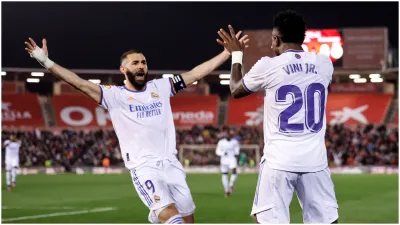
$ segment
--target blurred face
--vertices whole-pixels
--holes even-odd
[[[281,42],[280,35],[277,29],[274,28],[272,32],[272,43],[271,48],[277,57],[278,56],[281,54],[280,50]]]
[[[139,53],[135,53],[128,55],[126,59],[123,61],[121,67],[120,65],[120,70],[125,76],[127,81],[131,83],[134,87],[134,88],[139,90],[143,89],[147,82],[148,78],[148,71],[147,62],[143,54]]]
[[[11,135],[10,138],[11,141],[15,141],[16,139],[17,138],[13,135]]]

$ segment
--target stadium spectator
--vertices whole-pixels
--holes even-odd
[[[67,168],[74,166],[103,166],[103,159],[108,158],[110,166],[123,166],[117,138],[114,131],[99,130],[86,132],[80,131],[64,130],[60,132],[39,131],[29,132],[25,131],[13,132],[3,130],[2,141],[6,140],[9,136],[13,134],[20,138],[23,144],[20,153],[20,165],[24,167],[45,166],[63,166]],[[328,152],[328,159],[331,166],[387,165],[398,165],[398,128],[389,129],[384,125],[369,125],[352,128],[341,125],[328,125],[326,133],[326,144]],[[189,129],[177,129],[176,134],[177,144],[216,144],[221,137],[231,130],[237,134],[235,138],[239,140],[241,144],[259,144],[261,151],[263,147],[262,128],[243,126],[236,127],[220,126],[196,126]],[[205,151],[201,149],[197,151],[184,151],[184,157],[187,161],[185,165],[218,165],[219,162],[213,151]],[[255,166],[255,156],[253,151],[242,151],[242,160],[241,165],[250,166]]]

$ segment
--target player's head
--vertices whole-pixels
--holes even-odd
[[[233,130],[229,130],[227,133],[227,138],[228,140],[232,139],[235,135],[235,132]]]
[[[281,46],[284,44],[296,44],[301,45],[304,41],[306,29],[306,25],[303,17],[299,14],[292,10],[288,10],[278,13],[274,18],[273,23],[272,40],[272,44],[271,48],[272,48],[276,55],[282,54],[282,50]]]
[[[10,141],[16,141],[16,136],[14,135],[10,135]]]
[[[142,52],[141,52],[137,50],[131,50],[127,52],[126,52],[121,56],[120,65],[120,70],[125,76],[126,80],[132,84],[136,89],[141,89],[146,85],[148,78],[148,71],[147,62],[145,57]]]

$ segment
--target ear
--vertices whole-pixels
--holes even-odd
[[[122,66],[120,66],[120,72],[123,74],[125,74],[125,68]]]

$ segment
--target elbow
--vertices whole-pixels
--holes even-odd
[[[235,99],[237,99],[241,97],[237,91],[235,90],[231,92],[232,97]]]

